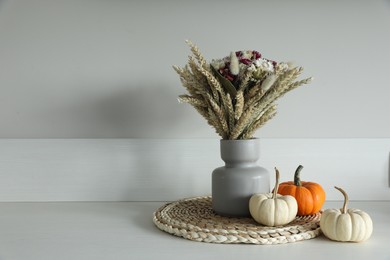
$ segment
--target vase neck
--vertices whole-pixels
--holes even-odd
[[[241,166],[251,166],[255,165],[257,160],[258,160],[260,155],[259,148],[259,139],[250,139],[248,140],[221,140],[221,158],[226,163],[226,167]]]

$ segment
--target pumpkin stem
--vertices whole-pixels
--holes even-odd
[[[279,179],[280,175],[279,170],[275,167],[276,180],[274,189],[272,199],[275,199],[277,195],[277,193],[279,186]]]
[[[303,166],[301,165],[299,165],[295,172],[294,177],[294,185],[298,186],[302,186],[300,178],[300,173],[303,168]]]
[[[344,197],[344,201],[343,208],[341,209],[343,214],[345,214],[347,211],[347,204],[349,200],[347,193],[342,189],[338,187],[334,186],[336,187],[333,187],[340,191],[343,195]]]

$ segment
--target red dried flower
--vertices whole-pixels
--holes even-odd
[[[253,50],[252,55],[253,53],[254,59],[258,59],[262,57],[262,55],[257,51]]]

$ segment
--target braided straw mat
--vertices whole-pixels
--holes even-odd
[[[273,227],[269,227],[263,226],[257,223],[251,218],[239,218],[225,217],[215,214],[212,209],[211,202],[211,197],[196,197],[181,200],[166,204],[154,212],[153,221],[158,228],[168,233],[191,240],[212,243],[235,243],[258,244],[279,244],[288,243],[311,239],[317,237],[320,233],[319,220],[320,222],[321,212],[314,215],[298,217],[293,221],[285,226]]]

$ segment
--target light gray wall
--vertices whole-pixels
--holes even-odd
[[[266,57],[281,61],[294,61],[306,68],[304,76],[315,76],[315,81],[309,86],[299,88],[279,101],[279,115],[256,134],[265,137],[390,137],[390,122],[388,114],[390,110],[390,83],[388,75],[390,67],[390,4],[389,0],[359,1],[261,1],[257,0],[245,1],[166,0],[108,1],[76,0],[21,0],[17,1],[0,1],[0,138],[75,138],[126,137],[133,138],[217,138],[216,134],[190,106],[177,103],[177,95],[185,92],[170,65],[185,65],[189,50],[183,41],[190,38],[198,45],[208,59],[223,57],[232,50],[257,49]]]

